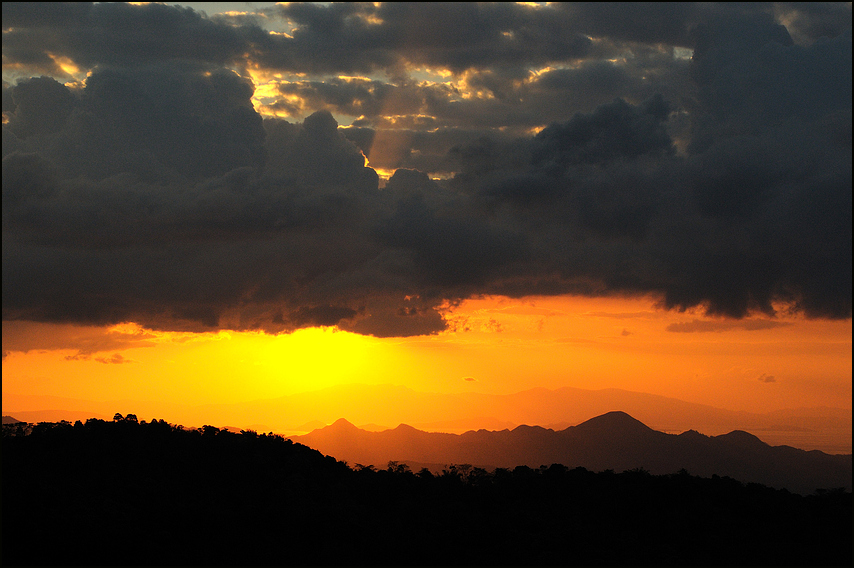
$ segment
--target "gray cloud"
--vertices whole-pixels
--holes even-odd
[[[692,32],[703,24],[740,21],[749,25],[773,19],[787,23],[805,41],[838,36],[850,26],[851,7],[846,3],[778,3],[774,4],[684,3],[570,3],[536,7],[510,3],[335,3],[328,5],[292,2],[240,17],[220,16],[208,18],[189,8],[153,4],[134,6],[118,3],[76,3],[64,5],[8,2],[4,10],[4,61],[8,64],[27,64],[48,72],[61,72],[50,54],[67,56],[81,66],[124,66],[176,60],[223,65],[244,63],[247,56],[265,68],[306,73],[366,73],[377,70],[400,71],[404,62],[456,70],[496,68],[496,72],[516,74],[525,66],[542,66],[553,62],[576,61],[592,55],[602,58],[617,56],[628,46],[663,45],[692,48],[696,39]],[[295,27],[292,37],[268,33],[255,22],[272,18],[287,20]]]
[[[131,359],[125,358],[121,353],[115,353],[109,357],[93,357],[89,354],[79,352],[73,355],[65,356],[64,359],[68,361],[88,361],[93,360],[100,363],[107,364],[123,364],[136,362]]]
[[[293,37],[265,33],[248,19],[207,18],[189,9],[102,4],[51,8],[4,5],[4,71],[27,69],[46,75],[3,85],[3,319],[100,324],[133,321],[153,328],[182,330],[259,329],[276,332],[323,324],[381,337],[434,333],[449,325],[440,314],[442,304],[481,294],[652,294],[673,310],[703,306],[709,314],[740,318],[784,304],[811,317],[848,318],[851,313],[851,32],[829,25],[820,8],[708,5],[656,5],[652,11],[595,4],[551,7],[453,5],[291,4],[268,12],[295,22]],[[304,78],[278,86],[281,95],[299,95],[309,114],[300,120],[262,119],[252,104],[248,65],[306,73],[386,72],[394,81]],[[409,77],[405,62],[448,68],[488,95],[476,97]],[[58,54],[91,71],[84,85],[64,85]],[[364,154],[373,166],[397,170],[382,190],[375,170],[365,167]],[[779,14],[798,24],[798,42],[792,42]],[[351,128],[340,128],[332,114],[360,117]],[[693,60],[673,58],[674,47],[694,48]],[[562,65],[537,75],[529,68],[559,61]],[[444,172],[450,180],[432,180],[425,172]]]
[[[133,66],[175,60],[205,64],[224,65],[242,58],[254,42],[264,42],[268,35],[259,27],[251,25],[234,26],[213,21],[188,8],[153,3],[139,6],[122,3],[80,3],[40,5],[36,3],[9,3],[3,9],[3,29],[4,64],[19,62],[38,67],[43,72],[58,72],[58,65],[50,55],[62,55],[85,67],[106,66]]]
[[[699,320],[695,319],[690,322],[674,323],[667,326],[665,331],[680,333],[711,332],[720,332],[736,330],[742,330],[753,331],[771,329],[778,327],[790,325],[790,323],[770,320],[748,319],[737,321],[721,321]]]
[[[552,9],[539,10],[521,5],[500,3],[483,5],[464,2],[423,4],[425,3],[384,3],[377,7],[367,3],[322,5],[307,3],[293,3],[278,6],[270,11],[296,24],[292,40],[287,42],[287,48],[262,54],[261,61],[272,67],[300,68],[313,72],[369,72],[378,68],[395,68],[406,62],[431,66],[444,66],[456,71],[494,65],[529,65],[584,56],[589,49],[590,40],[584,35],[567,27],[568,17]]]
[[[108,364],[123,364],[135,362],[133,360],[125,358],[122,354],[118,353],[114,353],[111,357],[95,357],[94,360],[101,363]]]
[[[802,2],[776,2],[773,7],[778,20],[785,22],[789,32],[798,44],[809,44],[821,38],[833,38],[842,34],[851,27],[852,5],[846,2],[824,2],[820,3]]]
[[[15,352],[26,352],[34,350],[75,350],[76,354],[70,357],[85,359],[91,358],[94,354],[131,348],[149,347],[155,345],[153,335],[143,331],[120,331],[112,330],[107,333],[100,327],[90,327],[68,324],[37,324],[26,321],[4,321],[2,323],[2,344],[4,354]],[[44,333],[45,328],[50,329],[50,333]]]

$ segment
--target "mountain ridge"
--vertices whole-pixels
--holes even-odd
[[[448,465],[466,463],[487,469],[510,468],[520,465],[536,467],[558,463],[571,467],[582,467],[595,471],[609,470],[620,471],[639,468],[655,474],[670,474],[684,468],[693,474],[707,477],[718,475],[808,494],[821,487],[828,488],[844,487],[851,491],[852,455],[829,455],[817,450],[807,451],[787,446],[771,446],[749,432],[738,430],[715,436],[708,436],[695,430],[690,430],[677,435],[654,430],[624,411],[612,411],[560,431],[523,424],[512,430],[493,431],[481,430],[457,434],[424,432],[404,424],[382,432],[369,432],[353,427],[345,428],[328,426],[304,435],[288,437],[342,461],[381,466],[391,461]]]
[[[227,423],[245,428],[289,434],[306,433],[307,427],[330,423],[345,415],[355,424],[382,424],[391,426],[406,423],[422,430],[460,434],[469,430],[514,428],[520,424],[535,424],[560,430],[616,409],[624,411],[656,430],[674,432],[696,429],[710,435],[727,433],[737,429],[763,433],[763,440],[773,444],[785,444],[804,449],[819,449],[828,453],[851,453],[851,410],[822,408],[786,409],[763,413],[728,410],[654,394],[614,389],[591,390],[567,387],[551,390],[541,387],[500,395],[471,392],[451,394],[422,392],[398,385],[375,385],[352,384],[337,386],[269,399],[223,404],[194,405],[173,403],[165,405],[154,401],[85,401],[65,398],[3,393],[3,413],[30,422],[78,418],[61,417],[56,411],[46,416],[41,410],[63,408],[67,414],[78,411],[109,418],[116,412],[135,412],[140,418],[165,417],[174,423],[193,424]]]

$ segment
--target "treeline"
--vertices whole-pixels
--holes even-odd
[[[235,433],[209,426],[193,429],[117,415],[113,422],[94,419],[73,424],[4,425],[2,443],[2,561],[4,565],[391,564],[395,565],[574,564],[744,565],[753,564],[851,565],[852,558],[852,494],[836,489],[803,496],[723,477],[700,478],[683,471],[657,477],[642,470],[594,472],[557,465],[487,471],[464,464],[450,465],[439,475],[392,462],[380,468],[359,464],[349,465],[276,435],[244,431]]]

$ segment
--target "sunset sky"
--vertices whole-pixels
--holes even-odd
[[[2,283],[3,413],[37,408],[9,408],[9,396],[40,395],[95,401],[136,400],[197,405],[266,399],[350,383],[402,385],[421,392],[509,394],[536,387],[618,388],[750,412],[821,406],[852,409],[852,46],[851,3],[444,3],[190,3],[179,4],[3,3],[3,252]]]

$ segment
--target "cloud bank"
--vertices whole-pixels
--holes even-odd
[[[655,295],[669,309],[705,308],[707,313],[735,318],[786,310],[820,318],[851,318],[851,5],[660,4],[651,9],[595,3],[536,8],[512,4],[291,4],[240,16],[212,16],[165,5],[5,3],[3,23],[3,319],[98,324],[132,321],[154,329],[206,331],[222,328],[279,332],[320,324],[377,336],[429,335],[447,327],[442,310],[466,298],[487,294]],[[292,33],[269,32],[258,23],[287,21]],[[374,168],[394,172],[384,181]]]

